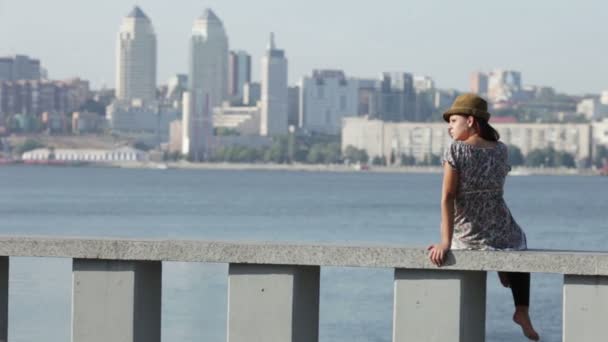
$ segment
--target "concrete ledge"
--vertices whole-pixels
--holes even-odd
[[[372,246],[300,245],[276,242],[270,243],[252,243],[186,240],[149,240],[37,237],[0,237],[0,256],[56,257],[90,259],[201,262],[327,266],[387,268],[436,269],[428,260],[426,250],[422,248],[391,246]],[[507,271],[553,273],[579,275],[608,275],[608,252],[586,252],[568,251],[531,250],[506,252],[490,251],[455,251],[449,254],[446,266],[441,269],[458,270]]]

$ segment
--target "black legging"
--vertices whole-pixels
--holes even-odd
[[[514,303],[517,306],[529,306],[530,290],[530,273],[510,272],[500,272],[506,275],[509,281],[513,297]]]

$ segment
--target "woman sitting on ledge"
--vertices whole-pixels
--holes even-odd
[[[498,141],[499,134],[488,122],[490,114],[487,110],[487,101],[473,94],[465,94],[457,97],[449,110],[444,113],[443,117],[449,124],[449,134],[454,140],[444,155],[444,173],[441,206],[441,243],[429,246],[431,261],[438,266],[442,266],[447,250],[454,249],[495,250],[525,250],[527,246],[525,234],[513,218],[503,198],[503,189],[506,175],[510,170],[506,145]],[[515,305],[514,322],[521,326],[525,336],[534,341],[539,340],[539,336],[533,327],[529,315],[530,273],[498,272],[502,285],[511,289]]]

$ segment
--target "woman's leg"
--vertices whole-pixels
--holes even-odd
[[[513,320],[522,327],[523,332],[525,336],[532,340],[539,341],[539,336],[533,327],[529,315],[530,282],[530,273],[508,272],[503,273],[507,279],[511,289],[515,306],[515,312],[513,316]]]
[[[506,276],[509,282],[512,293],[515,306],[524,306],[529,307],[530,289],[530,273],[506,272]]]

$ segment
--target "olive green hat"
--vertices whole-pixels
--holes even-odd
[[[487,101],[475,94],[468,93],[460,95],[455,99],[451,107],[447,111],[443,113],[443,117],[446,122],[448,122],[451,115],[458,114],[465,115],[469,115],[488,121],[491,115],[488,111]]]

